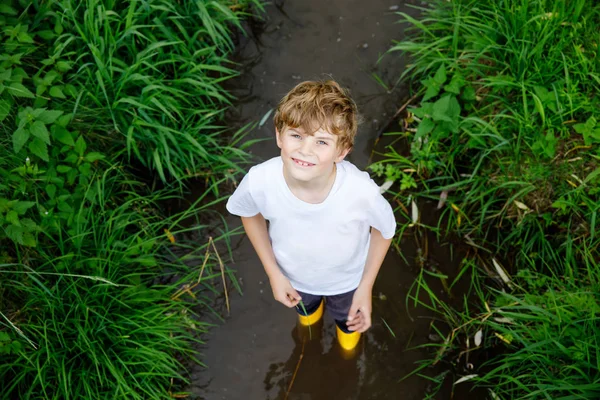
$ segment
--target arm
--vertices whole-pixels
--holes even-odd
[[[372,290],[375,280],[393,239],[385,239],[377,229],[372,228],[369,248],[365,267],[361,281],[354,294],[352,303],[348,317],[348,328],[353,331],[365,332],[371,325],[371,310]]]
[[[289,307],[293,307],[297,305],[301,299],[298,293],[291,285],[289,281],[282,273],[276,261],[268,234],[266,222],[263,216],[260,213],[252,217],[241,217],[245,231],[251,242],[268,276],[273,292],[274,298],[278,301]]]

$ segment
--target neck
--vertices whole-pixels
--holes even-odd
[[[318,179],[307,181],[300,181],[293,178],[288,172],[284,166],[283,170],[284,178],[290,190],[300,199],[309,203],[321,203],[327,198],[335,180],[337,172],[336,164],[334,163],[331,168],[330,173],[329,173]]]

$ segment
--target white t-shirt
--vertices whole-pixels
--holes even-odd
[[[277,263],[294,288],[302,292],[318,295],[335,295],[356,289],[361,280],[367,256],[370,240],[370,227],[377,228],[387,240],[395,235],[396,223],[391,206],[381,194],[379,188],[366,172],[361,171],[347,160],[338,163],[335,181],[328,196],[322,203],[316,204],[307,203],[297,198],[288,187],[283,174],[283,162],[279,156],[251,168],[227,203],[227,210],[231,213],[245,218],[260,214],[269,222],[269,235]]]

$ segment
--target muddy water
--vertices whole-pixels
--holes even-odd
[[[236,269],[244,294],[232,294],[230,315],[212,331],[200,356],[209,368],[194,370],[191,391],[197,397],[207,399],[423,399],[430,389],[427,381],[415,376],[398,381],[413,370],[418,360],[430,357],[424,351],[407,349],[428,342],[429,320],[421,317],[425,312],[412,310],[409,316],[404,305],[407,293],[419,269],[414,264],[414,240],[406,240],[402,246],[408,265],[394,252],[390,252],[383,265],[374,290],[373,309],[373,326],[364,337],[354,358],[346,359],[339,354],[332,321],[326,317],[323,325],[313,330],[310,340],[303,340],[296,328],[296,313],[274,301],[265,272],[246,237],[235,240],[234,261],[231,266]],[[375,71],[384,81],[393,83],[403,68],[403,61],[397,56],[385,58],[379,65],[375,65],[379,57],[390,47],[392,39],[403,39],[403,26],[396,24],[398,17],[390,10],[397,10],[416,15],[416,11],[394,0],[296,0],[269,4],[261,34],[242,40],[240,59],[244,73],[233,84],[233,91],[241,100],[230,117],[233,125],[260,120],[292,86],[303,80],[331,77],[350,89],[364,119],[360,128],[355,149],[348,158],[360,168],[366,167],[375,138],[407,96],[400,87],[387,91],[370,76]],[[253,132],[251,137],[271,139],[253,147],[252,151],[260,160],[279,155],[270,118],[265,125]],[[234,226],[240,226],[239,219],[231,217],[227,220]],[[428,376],[440,372],[425,370]]]

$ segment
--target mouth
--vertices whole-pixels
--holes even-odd
[[[304,167],[310,167],[315,165],[315,164],[298,159],[294,158],[292,158],[295,164]]]

